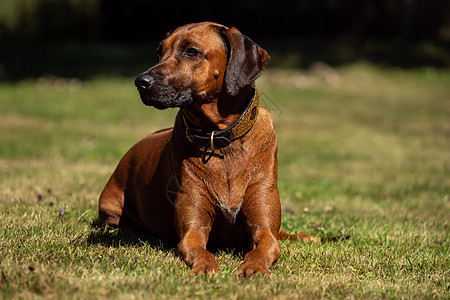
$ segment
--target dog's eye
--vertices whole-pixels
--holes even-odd
[[[199,51],[194,48],[188,48],[186,51],[186,55],[189,57],[195,57],[199,55],[200,53]]]

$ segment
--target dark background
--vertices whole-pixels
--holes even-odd
[[[213,21],[229,26],[235,26],[265,48],[272,56],[271,66],[304,68],[316,61],[323,61],[331,65],[345,64],[360,60],[370,61],[374,63],[405,68],[427,66],[446,68],[450,66],[449,52],[450,38],[450,0],[337,0],[269,1],[243,0],[234,2],[228,1],[169,1],[115,0],[0,0],[0,57],[0,80],[16,80],[49,74],[59,76],[87,78],[104,74],[130,76],[141,72],[155,60],[154,49],[166,32],[183,24],[202,21]]]

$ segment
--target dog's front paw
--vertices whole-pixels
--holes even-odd
[[[207,274],[206,275],[210,276],[215,273],[219,273],[219,269],[215,260],[212,261],[207,259],[200,259],[194,263],[191,270],[191,275],[195,275],[200,276]]]
[[[244,262],[238,270],[238,276],[241,278],[251,277],[258,274],[264,277],[270,275],[270,273],[268,269],[260,264],[259,264],[255,262]]]

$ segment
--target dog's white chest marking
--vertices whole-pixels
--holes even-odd
[[[237,216],[240,211],[241,207],[241,205],[231,208],[227,207],[224,203],[219,202],[218,205],[224,216],[227,220],[233,224],[237,221],[236,220]]]

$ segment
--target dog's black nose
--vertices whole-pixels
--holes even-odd
[[[152,76],[146,74],[142,74],[135,79],[135,86],[140,90],[146,90],[150,88],[153,84],[155,80]]]

